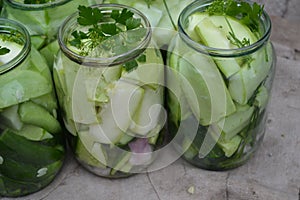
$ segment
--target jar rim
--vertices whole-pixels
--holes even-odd
[[[66,19],[60,27],[58,33],[58,41],[61,51],[69,58],[77,63],[86,65],[91,66],[106,66],[117,65],[130,60],[133,58],[138,57],[141,53],[145,51],[151,40],[152,32],[150,23],[144,14],[140,11],[132,7],[124,5],[118,4],[96,4],[89,7],[103,9],[128,9],[136,15],[142,20],[143,25],[146,30],[146,34],[143,36],[142,40],[138,42],[138,43],[135,47],[124,53],[109,57],[92,57],[80,55],[72,50],[67,46],[63,36],[66,31],[75,23],[77,23],[77,18],[79,14],[79,11],[75,12]]]
[[[27,4],[18,2],[15,0],[5,0],[6,3],[12,7],[17,9],[24,10],[32,10],[30,11],[37,10],[41,10],[54,7],[65,4],[66,3],[72,0],[58,0],[50,1],[46,3],[40,4]]]
[[[21,33],[24,41],[24,43],[20,52],[12,59],[8,62],[0,66],[0,75],[5,73],[13,69],[26,58],[29,53],[31,49],[31,44],[30,35],[28,31],[24,25],[16,21],[10,20],[11,19],[0,18],[0,33],[10,33],[14,31],[16,31],[19,33]]]
[[[211,47],[201,44],[195,41],[191,38],[189,36],[183,27],[184,21],[186,18],[201,8],[204,8],[210,5],[214,0],[205,0],[203,1],[195,1],[187,6],[183,10],[180,14],[178,20],[178,28],[180,37],[192,48],[202,53],[207,54],[211,56],[224,57],[237,57],[253,53],[263,46],[269,39],[270,37],[272,27],[271,20],[269,16],[265,10],[263,10],[260,21],[264,26],[263,33],[258,40],[251,44],[240,48],[226,49]],[[255,2],[249,0],[243,0],[251,4]]]

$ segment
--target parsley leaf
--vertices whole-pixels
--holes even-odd
[[[109,14],[108,12],[102,13],[100,9],[95,7],[96,8],[81,6],[81,4],[78,8],[79,12],[79,16],[77,19],[78,24],[84,27],[88,27],[87,31],[76,30],[71,34],[73,37],[69,42],[70,46],[74,46],[80,50],[80,55],[88,55],[95,48],[99,47],[98,53],[104,52],[117,53],[123,49],[128,49],[127,44],[132,39],[136,38],[135,42],[139,41],[144,35],[139,37],[132,37],[132,34],[141,32],[140,29],[144,29],[141,25],[141,19],[134,18],[134,13],[129,10],[125,8],[121,10],[113,9]],[[111,38],[111,41],[106,39]],[[121,42],[125,40],[125,43]]]
[[[80,25],[86,26],[91,25],[95,25],[101,20],[103,16],[99,9],[98,8],[94,8],[82,6],[79,6],[78,8],[79,12],[79,16],[78,20],[77,20]]]
[[[249,3],[239,0],[216,0],[207,8],[206,13],[207,11],[209,15],[225,15],[233,17],[240,20],[243,24],[249,27],[252,32],[258,32],[259,30],[259,20],[262,14],[264,7],[259,5],[255,2],[251,6]]]
[[[0,55],[4,55],[10,52],[10,50],[8,48],[0,46]]]

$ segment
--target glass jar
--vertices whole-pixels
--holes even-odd
[[[179,33],[172,40],[168,54],[168,66],[173,72],[167,74],[167,86],[171,84],[177,84],[177,90],[167,92],[168,118],[168,126],[170,134],[175,135],[179,133],[185,135],[174,141],[176,149],[183,154],[183,158],[198,167],[211,170],[224,170],[238,167],[248,160],[262,142],[264,135],[266,123],[266,108],[268,104],[274,74],[276,57],[270,40],[271,24],[269,16],[263,11],[259,18],[259,30],[254,37],[246,31],[248,27],[242,26],[242,29],[238,29],[240,22],[232,17],[218,16],[211,16],[203,12],[212,4],[212,0],[205,1],[196,1],[185,8],[181,14],[178,21]],[[244,37],[251,37],[251,43],[243,46],[230,48],[220,47],[211,47],[206,44],[216,44],[220,42],[226,45],[235,45],[229,40],[231,36],[223,33],[228,25],[232,33]]]
[[[67,16],[71,15],[77,9],[78,5],[91,5],[97,3],[97,2],[101,4],[102,0],[50,0],[38,1],[34,0],[30,1],[22,0],[3,0],[3,9],[0,16],[20,22],[25,25],[29,32],[31,36],[31,40],[36,49],[40,50],[42,54],[46,59],[51,68],[53,64],[54,55],[58,52],[59,47],[56,40],[58,28]]]
[[[163,85],[164,77],[164,67],[161,54],[151,39],[151,29],[148,21],[142,13],[130,7],[114,4],[99,4],[89,8],[102,13],[103,17],[94,27],[109,24],[113,26],[114,22],[111,15],[120,16],[130,12],[133,16],[132,20],[140,20],[140,25],[134,29],[122,31],[115,35],[108,36],[105,40],[101,40],[101,35],[94,42],[103,41],[98,43],[93,43],[91,39],[84,38],[81,43],[84,47],[80,49],[72,45],[74,41],[74,37],[78,32],[84,33],[92,27],[78,24],[79,12],[74,13],[64,22],[59,31],[58,38],[61,50],[56,58],[53,70],[55,83],[65,125],[69,132],[69,142],[77,160],[90,171],[101,176],[114,178],[127,176],[131,174],[140,172],[153,162],[154,157],[152,152],[162,144],[164,136],[161,132],[164,122],[164,113],[162,108],[164,91]],[[121,27],[125,28],[125,25],[117,24],[117,28]]]
[[[31,47],[29,34],[25,27],[17,22],[7,19],[0,19],[0,47],[1,45],[0,66],[0,196],[20,196],[32,193],[37,191],[48,185],[54,178],[62,166],[65,152],[64,147],[64,142],[61,131],[62,131],[60,124],[56,118],[57,114],[57,104],[56,100],[50,72],[45,60],[35,48]]]

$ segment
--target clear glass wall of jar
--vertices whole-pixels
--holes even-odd
[[[77,9],[78,5],[92,5],[98,3],[102,3],[102,0],[56,0],[52,1],[48,0],[39,1],[33,0],[27,0],[23,1],[15,0],[3,0],[3,8],[0,16],[20,22],[25,25],[29,32],[32,38],[31,39],[32,43],[44,56],[47,60],[48,64],[52,67],[54,56],[52,55],[56,54],[59,48],[56,40],[58,29],[62,22]]]
[[[65,152],[61,126],[56,118],[57,114],[57,104],[56,100],[50,72],[45,60],[36,49],[31,47],[30,36],[25,27],[17,22],[6,19],[0,19],[0,89],[0,196],[11,196],[13,197],[25,195],[38,191],[48,185],[54,178],[62,166]]]
[[[176,82],[178,83],[176,93],[167,92],[168,116],[168,125],[170,134],[175,135],[179,131],[183,136],[174,142],[177,149],[187,161],[201,168],[213,170],[223,170],[237,167],[246,162],[253,154],[263,140],[266,124],[266,108],[268,104],[274,74],[276,58],[272,45],[269,39],[271,28],[271,23],[268,14],[263,11],[259,19],[259,31],[256,35],[256,40],[248,45],[228,49],[212,47],[203,44],[203,39],[197,40],[199,28],[205,29],[206,25],[210,22],[216,31],[209,30],[204,36],[214,43],[224,39],[224,44],[232,45],[228,40],[229,36],[220,31],[230,23],[238,26],[235,20],[229,17],[219,16],[210,17],[203,13],[212,2],[211,0],[197,1],[185,8],[181,14],[178,22],[179,32],[170,45],[168,56],[168,66],[179,74]],[[198,126],[192,134],[190,126]],[[239,34],[240,29],[236,29],[234,34]],[[168,79],[170,75],[166,74]]]
[[[126,6],[110,4],[100,4],[86,9],[96,9],[88,11],[104,16],[96,24],[89,26],[83,26],[78,23],[79,12],[72,15],[64,22],[59,31],[58,38],[61,50],[55,61],[53,70],[55,83],[65,125],[70,133],[69,137],[70,145],[78,161],[91,172],[101,176],[113,178],[124,177],[136,173],[142,172],[154,159],[152,152],[162,144],[164,136],[161,132],[163,125],[163,95],[164,67],[161,54],[151,39],[151,29],[148,21],[143,14],[136,10]],[[78,47],[71,44],[80,44],[74,37],[78,33],[85,33],[92,27],[102,28],[107,25],[114,26],[119,16],[125,16],[126,12],[132,22],[133,20],[141,24],[131,30],[123,21],[118,21],[116,30],[124,30],[115,35],[110,32],[105,32],[110,36],[103,40],[102,35],[95,36],[100,43],[93,43],[92,38],[85,38]]]

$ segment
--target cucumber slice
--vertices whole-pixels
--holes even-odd
[[[226,49],[231,49],[232,47],[231,43],[230,42],[227,37],[226,33],[221,29],[214,25],[214,23],[209,19],[211,18],[206,17],[197,24],[195,28],[195,32],[196,32],[203,43],[207,46],[215,48]],[[219,68],[226,77],[227,78],[238,72],[240,69],[240,67],[235,58],[227,58],[223,59],[217,58],[215,60]]]
[[[87,164],[95,167],[102,168],[106,168],[106,166],[105,166],[101,163],[92,155],[91,154],[86,148],[80,139],[78,139],[76,149],[76,154],[79,160],[82,161]]]
[[[238,135],[235,136],[230,140],[226,142],[227,141],[218,140],[218,143],[217,144],[221,147],[224,152],[226,157],[231,157],[237,150],[242,140],[242,137]]]
[[[244,127],[248,125],[251,119],[252,115],[254,111],[254,107],[251,107],[248,105],[243,106],[237,105],[236,106],[237,109],[236,112],[228,116],[223,120],[221,120],[218,124],[217,122],[217,127],[219,130],[219,132],[223,132],[222,136],[225,141],[229,141],[230,140],[241,131]]]
[[[188,52],[179,60],[180,66],[180,72],[188,81],[188,83],[184,82],[182,85],[182,89],[185,95],[193,113],[199,121],[201,125],[208,125],[214,122],[218,121],[222,118],[235,112],[235,106],[231,98],[221,75],[212,59],[206,56],[192,52]],[[197,99],[193,99],[192,91],[196,92]]]
[[[36,98],[32,98],[31,101],[39,105],[40,105],[46,109],[47,109],[48,112],[53,114],[55,113],[57,108],[58,108],[55,96],[55,94],[51,92],[51,93],[46,94]]]
[[[71,88],[67,90],[72,93],[68,93],[73,95],[71,97],[71,102],[69,102],[72,106],[70,111],[66,111],[71,113],[68,116],[72,117],[75,122],[85,124],[90,124],[97,123],[98,121],[95,108],[95,102],[89,101],[87,88],[86,82],[88,77],[86,73],[87,73],[87,71],[85,67],[80,67],[80,69],[74,75],[74,82],[72,83],[70,82],[66,85]],[[97,86],[97,82],[93,84]],[[68,75],[64,76],[68,78]],[[72,68],[70,67],[65,67],[68,68]],[[69,75],[71,76],[74,74]]]
[[[268,75],[272,65],[272,53],[271,49],[272,47],[269,43],[266,47],[261,49],[253,54],[252,57],[254,60],[248,65],[242,67],[240,71],[229,79],[228,89],[233,99],[237,102],[242,105],[246,104],[257,88],[261,83]]]
[[[157,125],[162,118],[163,110],[162,106],[163,102],[163,89],[164,88],[160,87],[155,90],[153,90],[150,88],[145,88],[144,96],[143,97],[142,101],[133,118],[133,121],[130,126],[130,130],[137,134],[144,136],[150,131],[157,126]]]
[[[264,110],[266,107],[268,102],[269,94],[267,88],[263,85],[258,89],[258,93],[257,93],[255,98],[254,105],[258,106],[260,109],[260,111]]]
[[[23,122],[20,119],[18,112],[19,107],[18,105],[14,105],[14,106],[9,107],[5,109],[1,112],[0,113],[0,117],[1,123],[8,127],[13,129],[16,130],[21,130],[23,126]]]
[[[38,183],[42,180],[48,178],[48,177],[56,174],[60,168],[62,164],[62,161],[58,161],[45,166],[25,164],[21,162],[13,160],[8,157],[7,159],[6,157],[2,165],[0,165],[0,171],[2,175],[15,180],[26,182],[31,182]]]
[[[45,58],[50,69],[52,71],[54,60],[60,48],[59,49],[59,45],[57,41],[58,40],[56,40],[52,42],[40,50],[41,55]]]
[[[105,167],[107,164],[107,156],[105,152],[103,146],[102,148],[101,144],[97,143],[94,143],[94,144],[91,151],[91,155],[95,158],[102,164],[103,164],[103,168],[107,168]]]
[[[123,152],[121,156],[120,154],[120,159],[115,165],[112,169],[110,173],[112,175],[113,175],[118,171],[120,171],[122,167],[125,167],[126,163],[130,161],[129,160],[131,156],[131,152],[124,152],[124,154]]]
[[[47,146],[37,142],[28,140],[24,137],[15,134],[13,130],[7,129],[2,132],[0,136],[0,151],[4,161],[6,156],[12,159],[21,162],[33,165],[41,166],[45,166],[57,161],[63,159],[64,155],[64,151],[54,147]]]
[[[132,140],[133,140],[134,137],[125,133],[124,133],[120,140],[118,141],[118,145],[126,145]]]
[[[48,93],[52,91],[52,87],[48,80],[43,77],[39,73],[27,70],[15,70],[4,74],[0,78],[0,108],[4,108],[26,101],[32,98],[38,97]]]
[[[19,113],[21,121],[25,123],[41,127],[51,133],[60,133],[62,129],[58,121],[46,110],[42,107],[32,102],[29,101],[24,103],[20,104]]]
[[[144,90],[141,87],[127,83],[123,81],[118,81],[113,89],[109,92],[110,101],[103,109],[100,114],[101,120],[101,124],[96,124],[90,125],[89,134],[96,138],[97,138],[95,142],[107,144],[116,144],[122,137],[124,132],[128,129],[130,125],[132,120],[132,116],[136,111],[140,105],[144,94]]]
[[[22,136],[29,140],[34,141],[40,141],[53,138],[53,136],[48,132],[42,128],[36,126],[28,125],[24,125],[22,129],[19,131],[15,131],[14,133],[18,135]]]
[[[146,2],[141,2],[133,1],[132,6],[140,11],[147,16],[148,19],[151,25],[151,27],[158,27],[159,20],[160,20],[163,14],[162,10],[154,6],[149,7],[144,3]],[[128,4],[127,1],[126,3]]]

